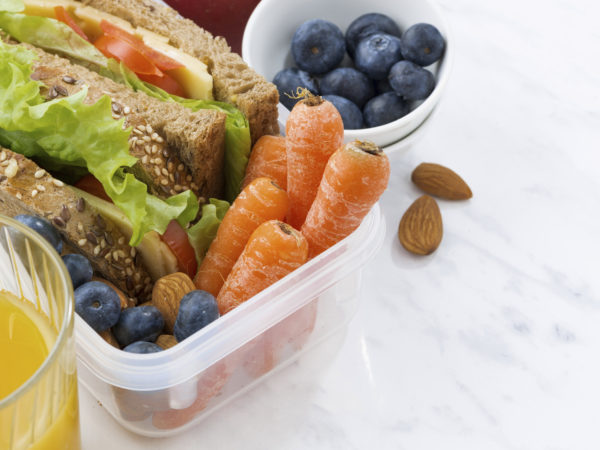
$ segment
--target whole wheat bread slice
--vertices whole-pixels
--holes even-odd
[[[25,156],[0,147],[0,212],[10,216],[25,214],[33,215],[47,219],[61,234],[70,252],[80,253],[87,257],[92,264],[94,271],[113,283],[132,298],[143,300],[150,296],[152,288],[152,280],[149,272],[138,257],[138,252],[127,244],[128,239],[119,228],[92,206],[79,196],[67,185],[56,179]]]
[[[206,198],[221,196],[223,186],[223,167],[225,140],[225,114],[214,110],[200,110],[195,112],[174,102],[164,102],[133,90],[65,59],[26,44],[17,44],[35,51],[39,57],[34,64],[32,77],[42,82],[48,89],[42,93],[51,98],[61,95],[70,95],[88,85],[88,92],[85,102],[94,104],[102,95],[108,95],[113,100],[113,114],[115,118],[125,117],[125,125],[134,127],[130,139],[131,153],[141,160],[136,169],[144,172],[139,177],[153,188],[153,192],[163,196],[175,194],[190,187],[197,194]],[[187,168],[181,167],[181,161]]]
[[[213,93],[216,100],[232,103],[243,112],[249,122],[253,143],[264,134],[279,134],[277,107],[279,99],[278,92],[275,86],[248,66],[237,53],[232,53],[224,38],[215,36],[199,27],[192,21],[181,16],[173,9],[150,0],[77,0],[101,11],[123,18],[136,27],[141,27],[169,38],[170,44],[199,59],[207,65],[213,77]]]

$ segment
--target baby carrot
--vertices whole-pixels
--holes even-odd
[[[287,217],[288,222],[294,227],[300,228],[303,223],[317,192],[325,166],[329,158],[343,143],[344,132],[342,119],[336,108],[329,102],[319,97],[309,97],[298,102],[292,110],[286,123],[287,183],[287,189],[290,201],[290,210]]]
[[[211,244],[202,262],[194,279],[194,283],[196,287],[217,296],[231,269],[242,252],[248,240],[257,227],[264,222],[272,219],[283,220],[288,208],[288,201],[286,192],[271,180],[267,178],[262,177],[256,179],[243,189],[225,215],[215,238]]]
[[[390,172],[389,160],[379,147],[370,142],[355,141],[346,144],[334,153],[328,162],[314,202],[311,207],[301,231],[309,243],[310,257],[314,257],[350,234],[359,226],[362,220],[382,194],[387,186]]]
[[[226,313],[277,281],[285,276],[306,262],[308,255],[308,246],[305,238],[296,230],[284,223],[276,220],[271,220],[259,226],[252,235],[217,297],[217,301],[221,315]]]
[[[284,137],[278,136],[264,135],[255,143],[246,169],[246,173],[243,182],[243,188],[257,177],[267,177],[274,181],[285,190],[287,186],[287,170],[286,141]]]

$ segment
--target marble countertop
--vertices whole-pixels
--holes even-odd
[[[598,449],[600,442],[597,412],[600,404],[600,365],[596,360],[600,343],[600,285],[597,259],[600,252],[600,35],[598,24],[600,5],[597,1],[438,0],[454,32],[456,59],[447,89],[425,136],[406,153],[392,156],[393,173],[382,203],[388,231],[383,247],[363,271],[363,295],[359,310],[345,333],[324,344],[334,350],[335,358],[320,358],[321,348],[301,359],[243,397],[225,406],[198,426],[175,437],[157,440],[139,437],[121,428],[84,389],[80,389],[84,449],[126,448],[131,449],[177,448],[252,449]],[[440,201],[445,233],[439,251],[428,257],[413,257],[400,246],[395,233],[402,213],[421,194],[410,182],[410,171],[422,161],[441,163],[457,171],[470,185],[475,196],[467,202]]]

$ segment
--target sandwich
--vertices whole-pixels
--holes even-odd
[[[247,67],[238,54],[231,53],[223,38],[215,38],[168,7],[148,0],[95,0],[82,2],[70,0],[0,0],[0,213],[12,216],[23,213],[44,217],[62,233],[68,252],[82,253],[90,260],[96,272],[138,301],[148,298],[154,280],[183,268],[180,247],[193,247],[193,258],[201,258],[227,205],[239,192],[251,146],[263,134],[277,134],[277,89]],[[181,243],[160,237],[175,227]]]

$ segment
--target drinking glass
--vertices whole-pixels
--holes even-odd
[[[0,295],[9,295],[26,303],[23,310],[39,328],[40,333],[44,333],[48,354],[43,363],[28,380],[6,397],[0,400],[0,449],[80,449],[80,439],[75,344],[74,339],[74,307],[72,283],[64,265],[56,250],[42,237],[17,221],[0,215]],[[11,371],[7,366],[0,360],[0,371]]]

